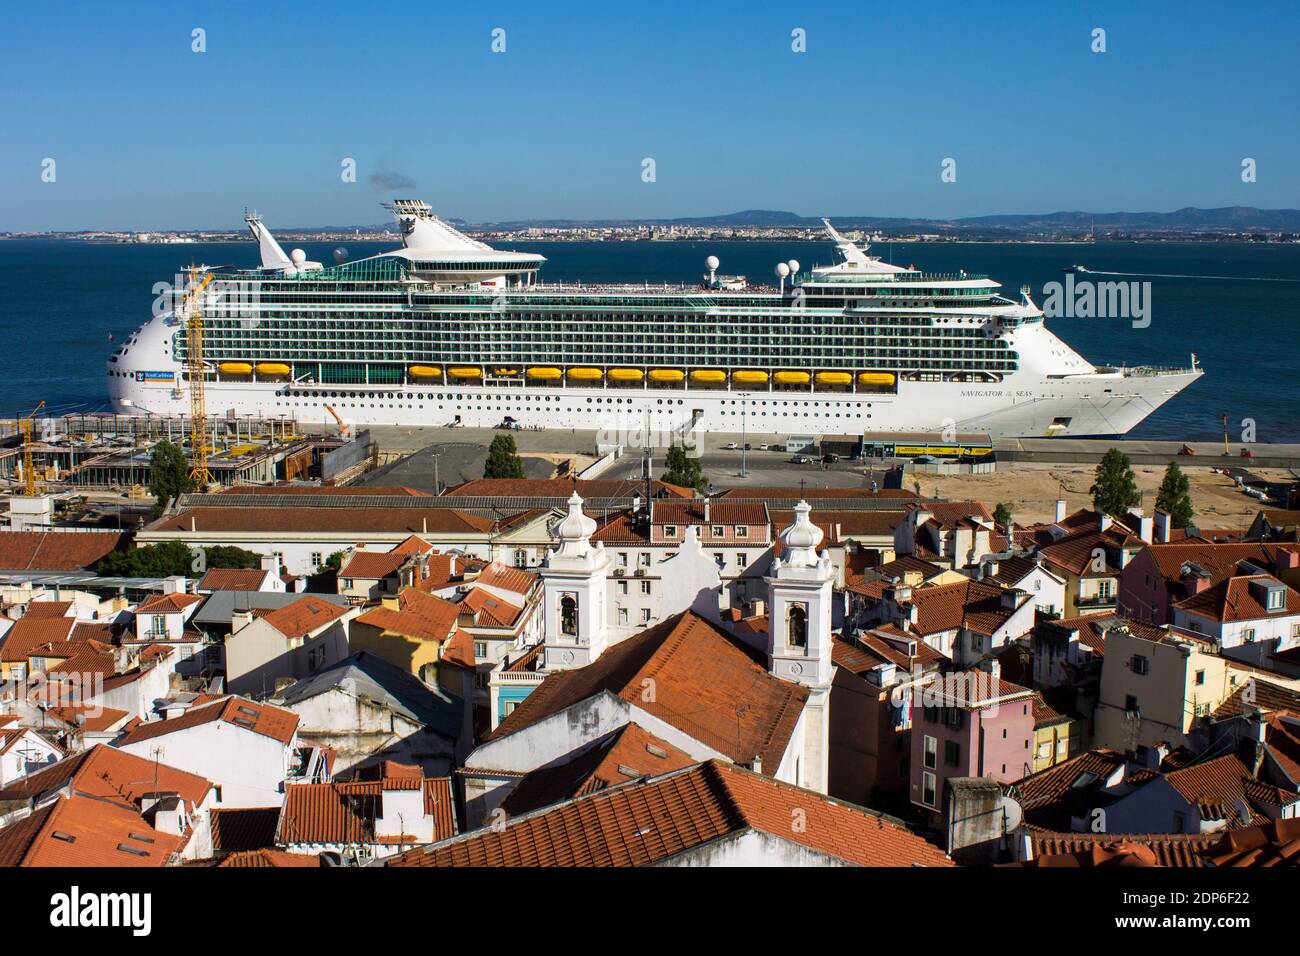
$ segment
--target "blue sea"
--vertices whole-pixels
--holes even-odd
[[[1026,283],[1042,306],[1045,284],[1064,280],[1060,268],[1079,262],[1094,271],[1132,274],[1136,281],[1151,281],[1151,325],[1135,329],[1128,318],[1051,318],[1047,325],[1091,362],[1099,364],[1187,365],[1193,351],[1208,374],[1151,416],[1130,436],[1184,440],[1213,438],[1221,434],[1220,415],[1226,411],[1234,423],[1252,418],[1259,441],[1300,441],[1300,404],[1296,400],[1294,319],[1300,310],[1300,245],[1098,242],[1082,244],[877,243],[870,251],[898,264],[923,266],[927,271],[986,273],[1003,283],[1003,291],[1015,297]],[[150,314],[154,283],[169,280],[188,264],[255,266],[258,252],[252,242],[180,245],[98,244],[69,240],[0,240],[0,342],[0,418],[27,411],[43,398],[53,414],[106,408],[104,362],[116,345]],[[542,275],[549,280],[698,282],[707,254],[720,257],[722,274],[745,274],[755,281],[774,284],[773,265],[793,257],[806,267],[833,261],[829,243],[771,242],[644,242],[620,243],[500,243],[504,247],[539,252],[549,258]],[[343,242],[353,260],[391,247],[390,243]],[[304,244],[308,257],[330,264],[337,243]]]

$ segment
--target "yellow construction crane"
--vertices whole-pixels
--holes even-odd
[[[202,294],[215,275],[210,271],[199,281],[197,268],[190,267],[190,289],[186,296],[187,327],[187,364],[191,405],[191,466],[190,477],[197,489],[202,490],[214,481],[214,477],[208,467],[207,461],[208,449],[206,442],[205,372],[203,353],[203,331]]]
[[[24,494],[29,497],[37,496],[39,490],[37,483],[33,460],[33,442],[34,418],[46,404],[43,399],[30,414],[18,420],[23,440],[23,455],[22,464],[24,484]]]

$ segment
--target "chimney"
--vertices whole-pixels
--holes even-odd
[[[1153,543],[1168,543],[1170,539],[1170,527],[1169,514],[1157,508],[1154,513],[1153,522]]]
[[[1138,520],[1139,530],[1139,536],[1145,543],[1149,544],[1153,543],[1154,533],[1154,521],[1152,517],[1144,516],[1140,516]]]
[[[632,503],[632,510],[634,514],[639,514],[641,509],[642,501],[640,494],[636,494],[633,498]]]
[[[1108,530],[1111,527],[1112,519],[1110,515],[1102,513],[1099,519],[1099,530],[1104,531]]]
[[[164,578],[162,585],[162,594],[172,594],[185,593],[186,587],[186,578],[182,575],[175,575]]]
[[[710,512],[710,500],[709,496],[705,496],[703,503],[703,519],[706,524],[711,521]]]
[[[756,773],[762,773],[762,763],[760,755],[755,755],[751,762],[750,769]]]
[[[1276,549],[1275,566],[1277,570],[1291,569],[1295,569],[1300,566],[1300,550],[1294,550],[1280,548]]]
[[[948,797],[945,808],[945,828],[948,854],[956,859],[987,864],[997,862],[1004,856],[1003,843],[1010,827],[1015,826],[1020,818],[1020,809],[1010,797],[1005,797],[997,780],[991,777],[952,777],[947,780]]]
[[[191,514],[190,521],[190,529],[192,533],[197,531],[195,515]]]
[[[278,578],[281,573],[280,559],[278,554],[273,553],[262,557],[260,563],[261,569],[265,572],[270,572],[273,576]]]
[[[1190,597],[1203,591],[1210,587],[1211,575],[1194,562],[1187,562],[1181,567],[1180,579],[1186,595]]]
[[[248,609],[233,611],[231,618],[231,634],[236,633],[246,626],[252,623],[253,617],[252,611]]]
[[[422,533],[427,534],[428,532],[427,519],[427,515],[422,517]]]
[[[1066,516],[1066,500],[1062,498],[1057,500],[1055,506],[1055,522],[1060,523]]]

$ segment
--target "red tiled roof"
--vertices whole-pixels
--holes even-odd
[[[242,569],[214,568],[207,571],[197,586],[197,590],[218,591],[258,591],[264,582],[268,572],[262,569]]]
[[[366,549],[361,549],[353,552],[352,556],[340,570],[339,575],[343,577],[369,579],[380,579],[397,574],[399,570],[412,556],[410,552],[379,552]]]
[[[1211,583],[1215,584],[1233,574],[1239,561],[1245,560],[1262,564],[1269,564],[1275,547],[1257,542],[1220,544],[1193,540],[1191,541],[1149,545],[1148,550],[1162,576],[1169,581],[1177,581],[1181,576],[1183,566],[1188,563],[1195,563],[1211,575]]]
[[[434,817],[435,841],[455,836],[456,828],[450,778],[444,777],[411,781],[405,777],[380,780],[286,785],[285,800],[277,831],[277,843],[281,845],[304,844],[346,844],[379,842],[373,832],[384,789],[409,789],[411,783],[424,790],[424,812]]]
[[[493,561],[481,569],[474,581],[475,583],[510,591],[523,596],[530,593],[540,579],[538,574],[527,570],[508,566],[498,561]]]
[[[1176,604],[1175,608],[1212,617],[1223,622],[1245,621],[1300,614],[1300,593],[1268,575],[1233,576]],[[1281,608],[1270,610],[1260,603],[1255,592],[1259,584],[1276,586],[1281,585],[1285,601]]]
[[[766,504],[733,502],[724,500],[709,502],[709,518],[705,518],[705,499],[687,500],[661,500],[653,502],[651,509],[651,524],[656,525],[702,525],[706,524],[760,526],[770,524]]]
[[[393,548],[391,553],[400,554],[426,554],[434,551],[433,546],[418,536],[413,534]]]
[[[355,496],[432,497],[429,492],[402,486],[341,486],[276,483],[268,485],[240,485],[224,489],[219,493],[233,495],[257,495],[278,496],[289,495],[350,497]]]
[[[494,627],[512,627],[524,610],[524,606],[512,604],[484,590],[476,588],[467,593],[456,605],[473,613],[475,624]]]
[[[274,846],[276,830],[280,813],[280,806],[246,808],[214,808],[209,812],[214,851],[242,851],[255,850]]]
[[[76,622],[74,618],[64,617],[32,617],[30,613],[14,623],[4,637],[0,649],[0,661],[15,663],[26,662],[31,651],[43,645],[69,640]]]
[[[1248,770],[1237,756],[1230,754],[1164,774],[1164,779],[1189,802],[1201,804],[1233,804],[1244,796],[1245,782],[1249,777]]]
[[[157,614],[180,613],[186,609],[205,600],[202,596],[186,593],[154,594],[136,607],[136,614]]]
[[[0,531],[0,568],[7,570],[40,571],[73,571],[93,568],[102,558],[130,540],[130,535],[122,533],[75,531],[41,532],[37,531]]]
[[[612,647],[586,667],[552,673],[499,725],[490,738],[504,737],[602,692],[611,693],[658,717],[733,760],[748,763],[758,756],[767,772],[775,773],[809,695],[808,688],[774,678],[748,648],[689,610],[675,616]],[[653,700],[644,700],[646,679],[653,680]]]
[[[852,640],[839,636],[834,637],[832,648],[832,660],[837,666],[845,668],[849,672],[861,676],[883,663],[891,663],[905,671],[910,671],[913,666],[926,670],[948,661],[947,657],[932,648],[915,635],[908,635],[892,627],[888,629],[878,628],[859,634]],[[916,656],[910,656],[896,643],[898,634],[915,646]]]
[[[216,702],[191,707],[184,713],[176,717],[139,724],[116,742],[117,746],[123,746],[218,721],[273,739],[287,746],[293,739],[300,719],[297,713],[232,695]]]
[[[71,726],[78,727],[89,732],[101,732],[113,729],[129,715],[128,711],[91,705],[49,707],[46,713]],[[78,723],[78,717],[83,715],[85,719]]]
[[[991,635],[1006,623],[1015,610],[1002,605],[1003,597],[1009,591],[999,585],[973,579],[944,585],[936,585],[912,589],[910,602],[917,607],[918,617],[912,628],[918,635],[931,635],[964,627],[981,634]]]
[[[0,791],[0,800],[21,800],[39,798],[71,783],[75,792],[137,809],[142,797],[157,790],[177,793],[191,805],[201,803],[213,785],[207,779],[104,745],[97,745],[91,749],[65,759],[14,781]]]
[[[1203,851],[1203,859],[1210,865],[1217,867],[1300,867],[1300,818],[1281,818],[1261,825],[1227,831],[1218,835],[1217,841]]]
[[[634,723],[629,723],[567,762],[533,770],[519,781],[500,805],[509,816],[518,816],[579,795],[620,785],[635,779],[653,777],[692,765],[697,761],[673,745],[660,739]]]
[[[74,603],[70,601],[32,601],[27,605],[27,609],[24,615],[24,619],[51,618],[57,618],[68,617]]]
[[[267,848],[231,853],[219,862],[217,867],[234,868],[320,868],[321,862],[319,855],[293,853]]]
[[[80,795],[65,796],[0,831],[0,866],[83,867],[143,867],[167,865],[186,842],[186,838],[168,834],[151,828],[134,809]]]
[[[900,825],[866,810],[714,760],[656,777],[590,793],[554,807],[509,820],[504,827],[482,829],[451,841],[405,852],[387,862],[392,866],[647,866],[731,836],[756,831],[848,863],[869,866],[953,866],[943,852]],[[792,827],[791,819],[800,819],[804,826]]]
[[[1163,867],[1199,867],[1204,865],[1201,854],[1218,840],[1218,834],[1131,834],[1121,835],[1082,833],[1061,833],[1027,828],[1034,858],[1025,865],[1041,867],[1095,867],[1118,866]]]
[[[289,638],[306,636],[347,614],[349,609],[312,595],[306,595],[290,603],[266,612],[259,617]]]
[[[944,529],[952,529],[969,523],[971,518],[983,519],[992,528],[992,515],[985,504],[979,501],[926,501],[924,502],[905,505],[906,510],[919,509],[930,513],[932,522]]]
[[[455,628],[460,612],[459,605],[414,588],[406,588],[398,597],[398,610],[381,605],[366,612],[357,618],[357,622],[397,634],[422,640],[443,641],[449,637]]]
[[[150,531],[190,531],[194,529],[201,532],[249,532],[273,530],[289,533],[486,533],[492,530],[493,521],[470,513],[448,508],[391,508],[339,507],[322,508],[300,507],[240,508],[202,505],[185,509],[174,515],[165,517],[149,526]]]
[[[1086,530],[1072,534],[1040,549],[1039,554],[1045,562],[1053,567],[1078,575],[1094,575],[1098,573],[1118,573],[1113,554],[1114,550],[1122,546],[1128,535],[1113,525],[1106,530]],[[1104,557],[1105,567],[1103,571],[1093,572],[1093,565],[1099,550]]]

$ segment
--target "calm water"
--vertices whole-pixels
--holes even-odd
[[[1151,326],[1135,330],[1127,319],[1051,319],[1048,326],[1089,360],[1099,364],[1186,364],[1192,350],[1208,372],[1202,380],[1156,412],[1131,434],[1136,437],[1190,439],[1215,437],[1223,410],[1235,420],[1254,418],[1259,441],[1300,441],[1300,412],[1295,396],[1295,319],[1300,303],[1300,245],[1098,243],[1082,245],[912,243],[875,245],[871,252],[903,265],[914,264],[936,272],[966,271],[991,274],[1012,295],[1027,282],[1041,306],[1044,283],[1064,280],[1060,267],[1079,262],[1093,270],[1220,277],[1199,279],[1151,277]],[[150,314],[153,283],[167,280],[188,263],[256,265],[257,249],[251,242],[183,245],[101,245],[70,241],[0,241],[0,397],[0,416],[11,416],[44,399],[52,411],[92,410],[105,407],[104,360],[120,340]],[[804,266],[832,262],[832,246],[824,243],[639,242],[635,243],[532,243],[509,246],[547,255],[544,278],[592,281],[697,281],[708,253],[722,259],[721,272],[770,283],[775,262],[796,257]],[[337,243],[305,245],[309,258],[329,263]],[[353,259],[389,248],[391,244],[345,243]],[[1250,277],[1294,280],[1286,282],[1246,281]]]

